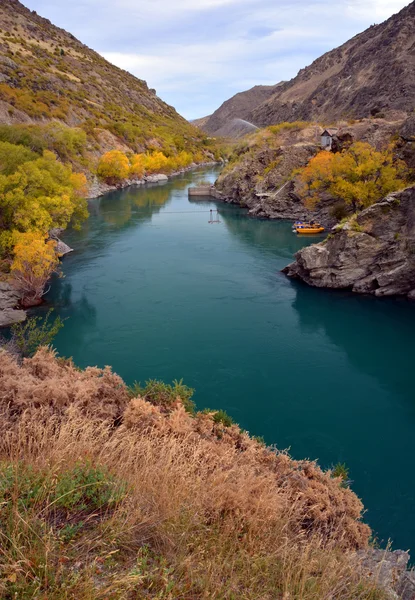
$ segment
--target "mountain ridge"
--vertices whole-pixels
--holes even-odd
[[[271,95],[262,102],[253,101],[249,110],[245,110],[243,118],[259,128],[287,121],[318,121],[328,123],[342,119],[359,119],[392,111],[401,111],[408,114],[415,109],[415,1],[382,23],[370,27],[336,48],[326,53],[299,71],[293,79],[276,85]],[[226,111],[241,94],[249,102],[249,90],[230,98],[214,113],[202,127],[211,134],[220,134],[220,130],[232,119],[241,116],[238,112]]]
[[[3,0],[0,6],[0,122],[4,124],[39,123],[56,120],[72,127],[81,127],[90,132],[97,128],[109,131],[121,143],[136,151],[165,147],[171,151],[180,150],[186,145],[197,145],[205,136],[156,95],[155,90],[150,89],[146,82],[112,64],[64,30],[27,8],[17,0]]]

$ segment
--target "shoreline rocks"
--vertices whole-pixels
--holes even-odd
[[[296,253],[294,262],[282,270],[287,276],[301,279],[310,286],[350,290],[357,293],[374,295],[378,297],[400,295],[415,299],[415,185],[391,194],[382,201],[364,210],[344,224],[334,227],[327,239],[320,243],[304,248]]]

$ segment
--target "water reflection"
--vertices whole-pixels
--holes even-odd
[[[150,220],[155,213],[157,214],[163,206],[171,200],[170,187],[165,181],[158,184],[152,184],[142,189],[136,186],[105,196],[99,200],[95,208],[97,216],[116,228],[121,228],[131,220],[133,219],[134,223]]]

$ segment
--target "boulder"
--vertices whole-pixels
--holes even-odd
[[[300,278],[311,286],[344,289],[349,289],[357,293],[366,293],[378,296],[405,295],[414,300],[415,295],[415,185],[400,192],[392,193],[382,201],[362,211],[356,218],[352,218],[344,227],[336,226],[326,241],[301,249],[295,256],[295,261],[283,270],[288,276]]]
[[[64,242],[58,238],[56,241],[57,242],[56,247],[56,251],[59,255],[61,257],[74,251],[71,247],[70,247]]]
[[[9,327],[14,324],[25,321],[27,316],[25,310],[20,310],[8,308],[4,310],[0,310],[0,328]]]
[[[155,183],[164,182],[168,180],[168,176],[164,174],[157,174],[153,175],[150,175],[145,177],[145,181],[148,183]]]

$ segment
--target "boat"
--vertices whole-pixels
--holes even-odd
[[[297,234],[319,234],[324,232],[325,228],[321,225],[317,223],[303,223],[299,225],[295,224],[295,230]]]
[[[296,232],[296,228],[302,226],[309,226],[309,223],[306,221],[295,221],[292,227],[292,230],[295,234]]]

